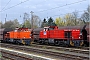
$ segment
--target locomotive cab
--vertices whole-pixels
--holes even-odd
[[[87,25],[84,25],[81,31],[82,35],[82,39],[84,40],[84,46],[89,46],[89,39],[86,38],[88,38],[88,34],[86,28]]]
[[[84,45],[86,46],[90,45],[89,44],[87,40],[87,34],[88,36],[86,29],[82,29],[82,38],[84,41]]]
[[[48,31],[49,29],[49,27],[44,27],[44,31]]]
[[[48,27],[44,27],[44,31],[55,30],[59,29],[58,28],[57,26],[50,26]]]
[[[58,26],[49,26],[49,30],[57,30],[58,28]]]
[[[71,31],[65,31],[65,38],[71,38]]]

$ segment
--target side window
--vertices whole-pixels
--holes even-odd
[[[54,30],[54,28],[49,28],[49,30]]]
[[[17,30],[14,30],[14,32],[17,32]]]
[[[65,33],[65,38],[70,38],[71,37],[71,33],[72,32],[68,31],[66,32]]]
[[[49,29],[48,28],[44,28],[44,31],[48,31]]]
[[[48,28],[45,30],[48,31]]]
[[[44,28],[44,31],[46,31],[46,28]]]

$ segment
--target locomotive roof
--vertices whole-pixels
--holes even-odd
[[[44,29],[45,28],[37,28],[32,31],[40,31]]]
[[[45,28],[37,28],[33,30],[34,32],[34,34],[39,34],[40,31],[44,29]]]
[[[82,29],[84,25],[82,26],[69,26],[59,27],[59,29]],[[32,31],[39,31],[45,29],[43,28],[37,28]],[[89,27],[90,27],[88,24],[85,29],[90,29]]]
[[[69,26],[59,27],[59,29],[82,29],[84,25],[80,26]],[[87,25],[86,28],[89,28],[89,25]]]
[[[79,26],[66,26],[62,27],[59,27],[59,29],[81,29],[83,27]]]

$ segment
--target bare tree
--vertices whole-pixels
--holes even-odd
[[[87,11],[83,11],[85,12],[81,15],[81,19],[84,23],[89,22],[90,22],[89,18],[90,16],[90,6],[88,6]]]
[[[78,17],[78,12],[76,11],[74,12],[73,12],[72,16],[73,14],[73,19],[72,19],[74,23],[74,25],[77,25],[78,21],[77,23]]]
[[[33,15],[33,28],[36,28],[41,26],[41,18],[40,20],[39,16],[35,15]]]
[[[29,14],[28,13],[24,13],[23,21],[24,19],[24,21],[29,19]]]
[[[2,22],[0,22],[0,28],[3,28],[4,27]]]
[[[24,13],[23,22],[23,27],[27,27],[26,24],[26,20],[28,20],[29,22],[30,17],[29,19],[29,14],[28,13]],[[29,23],[29,25],[30,25],[30,24]]]

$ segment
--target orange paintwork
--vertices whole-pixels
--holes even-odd
[[[16,31],[13,31],[9,32],[9,37],[15,39],[30,39],[31,38],[30,33],[31,35],[31,31],[26,28],[22,29],[24,28],[21,28]]]
[[[31,32],[29,31],[21,31],[23,32],[19,32],[20,37],[18,37],[22,39],[23,38],[30,38],[30,36]]]

